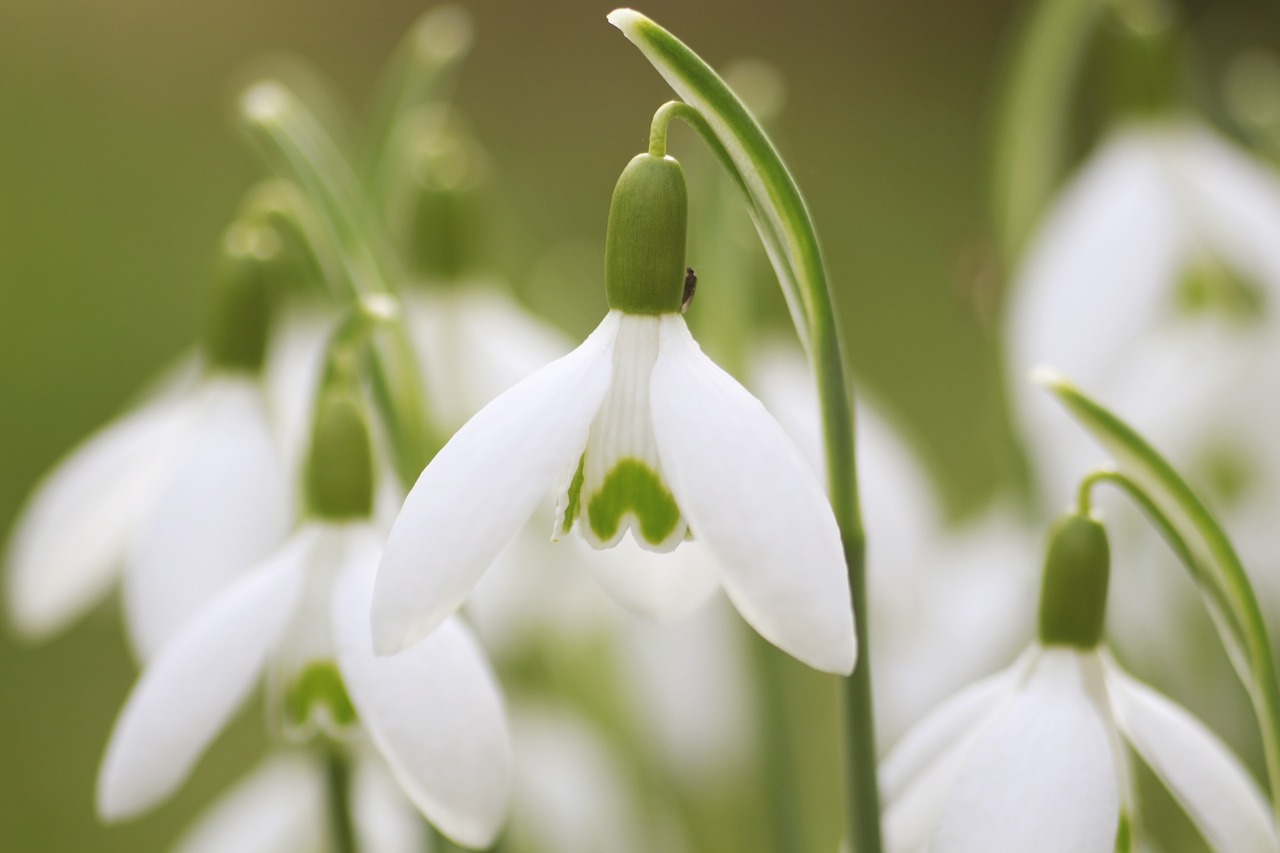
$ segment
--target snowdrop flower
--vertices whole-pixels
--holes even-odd
[[[171,849],[176,853],[310,853],[325,849],[331,819],[323,764],[319,757],[291,749],[273,755],[209,806]],[[390,853],[419,853],[426,849],[425,826],[383,763],[369,749],[357,749],[352,774],[350,798],[354,830],[361,849]]]
[[[1045,217],[1016,277],[1008,318],[1011,385],[1046,495],[1060,495],[1093,460],[1091,449],[1024,380],[1029,369],[1048,362],[1064,368],[1100,397],[1149,414],[1134,421],[1163,446],[1171,429],[1198,434],[1202,442],[1227,423],[1214,399],[1242,361],[1235,353],[1244,348],[1257,357],[1275,333],[1273,303],[1280,294],[1280,179],[1270,170],[1204,126],[1185,121],[1129,125],[1112,134],[1063,191]],[[1196,372],[1214,377],[1210,382],[1186,382],[1175,395],[1148,392],[1159,366],[1184,348],[1207,360]],[[1180,418],[1164,417],[1170,400],[1185,401]],[[1280,363],[1272,360],[1273,377]]]
[[[305,741],[320,733],[332,740],[342,740],[357,720],[411,801],[444,833],[469,846],[488,846],[500,829],[507,798],[509,749],[499,690],[477,643],[459,620],[448,620],[426,640],[394,659],[374,656],[368,620],[382,539],[371,523],[374,497],[372,452],[359,392],[338,381],[321,388],[306,475],[309,518],[281,549],[214,600],[147,667],[117,720],[99,776],[98,810],[105,819],[123,819],[143,812],[171,794],[266,672],[272,700],[288,738]]]
[[[1130,848],[1137,829],[1127,743],[1174,795],[1214,851],[1280,851],[1280,839],[1264,796],[1245,768],[1216,736],[1183,710],[1120,670],[1101,643],[1109,554],[1102,524],[1080,514],[1062,520],[1052,535],[1042,591],[1039,637],[1011,668],[961,691],[914,728],[883,761],[880,779],[886,802],[885,831],[892,851],[1044,851],[1048,853],[1103,853]]]
[[[692,534],[717,560],[722,586],[743,617],[767,639],[815,668],[841,673],[851,672],[856,652],[847,579],[837,526],[822,488],[789,438],[755,398],[702,354],[680,314],[684,297],[685,187],[676,161],[645,154],[633,159],[620,179],[611,206],[605,268],[611,312],[580,347],[512,388],[469,421],[421,474],[392,530],[375,589],[374,632],[377,650],[392,654],[428,634],[463,602],[477,580],[533,513],[541,498],[559,482],[555,535],[567,534],[574,526],[596,548],[615,546],[628,532],[645,549],[670,552]]]
[[[13,622],[23,634],[39,640],[56,633],[99,600],[122,574],[126,625],[136,651],[145,661],[216,592],[281,543],[294,519],[292,497],[259,378],[267,325],[259,269],[271,252],[270,238],[259,230],[233,227],[226,239],[225,265],[201,363],[185,362],[164,391],[89,438],[38,484],[18,518],[6,554],[8,598]]]

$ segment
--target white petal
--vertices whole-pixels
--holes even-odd
[[[173,849],[174,853],[307,853],[324,848],[327,822],[325,792],[322,774],[314,762],[297,753],[276,756],[262,763],[255,771],[217,799],[184,834]]]
[[[1190,190],[1186,203],[1188,213],[1213,245],[1236,270],[1270,289],[1271,300],[1280,295],[1280,182],[1273,170],[1252,159],[1246,153],[1206,127],[1191,125],[1180,129],[1175,139],[1178,156],[1174,163],[1178,176]]]
[[[721,581],[733,605],[761,635],[790,654],[820,670],[845,674],[852,672],[856,650],[850,594],[838,528],[823,489],[798,449],[756,399],[702,353],[679,315],[663,315],[659,356],[652,375],[651,400],[656,442],[668,483],[696,539],[705,544],[721,564]]]
[[[1280,851],[1280,837],[1266,799],[1248,771],[1221,740],[1186,711],[1110,664],[1107,668],[1107,683],[1117,724],[1128,741],[1174,795],[1215,851]]]
[[[170,465],[173,451],[186,431],[190,411],[181,398],[149,405],[128,414],[91,436],[74,450],[37,485],[15,524],[5,558],[7,573],[7,597],[14,627],[32,639],[42,639],[60,630],[97,601],[116,579],[129,541],[140,519],[150,507]]]
[[[477,643],[459,620],[450,619],[414,646],[392,657],[374,655],[368,619],[373,593],[378,549],[371,545],[347,567],[335,588],[333,603],[334,634],[339,666],[363,725],[409,798],[444,834],[468,846],[486,847],[496,838],[506,812],[510,783],[510,747],[499,688]]]
[[[953,786],[931,849],[943,853],[1035,850],[1042,853],[1112,853],[1118,825],[1120,799],[1108,720],[1097,695],[1101,692],[1101,665],[1095,654],[1051,647],[1042,651],[1027,679],[1004,713],[987,725],[968,750],[965,765]]]
[[[395,653],[431,631],[459,607],[482,573],[516,534],[586,442],[589,426],[607,389],[611,368],[611,346],[618,327],[618,314],[613,311],[578,349],[534,374],[488,405],[462,428],[426,468],[411,491],[389,537],[374,595],[374,637],[379,653]]]
[[[718,567],[711,554],[696,542],[686,542],[670,553],[655,553],[638,545],[632,537],[625,537],[613,547],[603,551],[581,546],[579,557],[589,567],[606,591],[621,604],[638,615],[648,619],[665,620],[687,615],[707,601],[719,586]]]
[[[143,812],[171,794],[186,777],[197,760],[255,686],[270,653],[290,619],[301,586],[313,536],[300,534],[270,559],[218,597],[165,646],[144,671],[116,721],[98,780],[98,813],[106,820],[124,819]]]
[[[375,853],[424,853],[428,850],[424,823],[416,810],[406,797],[380,757],[370,754],[354,762],[351,786],[351,804],[353,820],[361,849]]]
[[[286,538],[293,520],[293,493],[268,419],[261,390],[255,382],[241,377],[212,377],[206,380],[197,427],[184,458],[177,462],[135,542],[125,571],[124,600],[127,623],[136,651],[144,661],[156,653],[179,628],[240,574],[272,552]]]
[[[1024,655],[1014,666],[967,687],[945,701],[913,727],[881,761],[879,777],[881,792],[886,802],[895,799],[916,776],[996,706],[1001,695],[1010,689],[1020,677],[1027,664],[1028,656]]]

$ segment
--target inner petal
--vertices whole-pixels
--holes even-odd
[[[636,542],[646,549],[669,552],[686,537],[687,525],[664,478],[653,433],[649,396],[650,376],[658,355],[659,317],[623,315],[616,342],[611,386],[591,428],[581,467],[581,486],[576,498],[582,521],[579,528],[587,542],[597,548],[613,547],[629,529]]]

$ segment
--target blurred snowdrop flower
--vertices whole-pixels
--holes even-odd
[[[493,282],[464,281],[437,288],[407,287],[402,300],[427,395],[431,416],[444,435],[452,434],[486,404],[551,361],[560,358],[572,348],[562,334],[530,314]]]
[[[619,756],[592,723],[571,712],[547,705],[527,705],[513,709],[512,724],[516,771],[509,839],[515,849],[551,853],[638,853],[643,850],[685,851],[689,847],[672,815],[665,822],[649,807],[640,812],[641,799]]]
[[[173,853],[310,853],[325,849],[331,820],[324,770],[320,757],[292,751],[275,754],[208,807],[172,848]],[[357,759],[353,766],[350,797],[354,830],[360,848],[388,853],[420,853],[428,849],[424,823],[383,764],[370,750],[356,750]]]
[[[1146,393],[1153,369],[1183,345],[1210,359],[1201,369],[1226,382],[1242,337],[1254,349],[1272,334],[1272,302],[1280,293],[1280,177],[1204,126],[1187,121],[1129,125],[1112,134],[1067,186],[1045,216],[1018,272],[1008,316],[1010,379],[1045,494],[1056,502],[1079,474],[1086,445],[1024,380],[1030,368],[1046,362],[1063,368],[1102,399],[1127,403],[1131,397],[1157,400],[1151,419],[1133,419],[1160,444],[1168,427],[1204,434],[1224,425],[1217,406],[1190,397],[1193,390],[1213,394],[1215,383],[1192,383],[1175,396]],[[1190,401],[1179,419],[1159,418],[1158,400]],[[1214,339],[1207,348],[1190,332],[1197,327]]]
[[[692,533],[716,560],[721,584],[741,615],[767,639],[814,668],[841,673],[851,672],[856,653],[847,577],[837,526],[821,486],[790,439],[756,399],[700,352],[680,313],[684,295],[685,189],[679,165],[673,159],[640,155],[623,172],[611,208],[606,270],[611,312],[581,346],[498,397],[464,426],[421,474],[392,530],[375,589],[374,633],[377,650],[392,654],[428,634],[457,608],[550,489],[560,482],[555,535],[567,534],[575,524],[589,544],[602,549],[616,545],[629,530],[638,546],[654,551],[671,551]]]
[[[412,803],[446,834],[469,846],[487,846],[497,835],[505,812],[509,779],[509,748],[500,692],[480,648],[459,619],[448,620],[426,640],[394,659],[374,656],[368,621],[382,537],[374,525],[375,461],[358,368],[365,339],[359,320],[335,338],[316,401],[312,437],[303,476],[308,518],[285,545],[212,602],[177,635],[146,668],[117,720],[98,779],[98,808],[104,819],[122,819],[141,813],[171,794],[266,672],[270,698],[286,738],[301,741],[346,739],[358,722]]]
[[[281,543],[294,519],[293,500],[259,375],[267,321],[261,264],[271,253],[270,235],[235,225],[227,235],[218,292],[200,365],[185,362],[165,391],[94,435],[69,455],[37,486],[16,522],[6,557],[9,602],[14,624],[32,638],[44,638],[60,630],[97,601],[122,574],[127,629],[138,656],[147,660],[213,595]]]
[[[106,819],[125,819],[149,809],[170,795],[269,668],[289,734],[304,738],[319,730],[339,738],[358,720],[410,799],[443,832],[470,846],[486,846],[496,835],[505,811],[508,783],[508,744],[499,689],[477,644],[459,620],[450,620],[407,653],[388,659],[374,656],[367,623],[374,575],[381,551],[379,535],[365,524],[306,523],[283,548],[219,597],[163,650],[145,670],[116,723],[99,778],[99,813]]]
[[[1248,772],[1221,741],[1183,709],[1131,678],[1114,663],[1102,642],[1109,571],[1109,548],[1103,526],[1090,516],[1073,514],[1060,521],[1051,534],[1042,590],[1038,638],[1010,669],[970,686],[946,702],[909,732],[883,761],[880,778],[886,803],[885,830],[892,851],[1034,851],[1084,853],[1131,849],[1137,829],[1131,769],[1125,743],[1136,752],[1177,799],[1211,847],[1221,851],[1280,851],[1280,839],[1266,800]]]

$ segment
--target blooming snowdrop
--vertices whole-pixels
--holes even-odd
[[[350,372],[358,360],[338,351],[319,393],[312,444],[304,474],[309,518],[284,546],[211,603],[148,664],[116,723],[99,776],[98,805],[104,819],[121,819],[143,812],[171,794],[264,674],[285,738],[297,741],[346,739],[357,721],[412,802],[446,834],[469,846],[488,846],[499,831],[507,803],[509,748],[499,688],[478,645],[459,619],[448,620],[425,641],[393,659],[374,656],[368,617],[383,538],[373,524],[374,460],[359,387]]]
[[[226,238],[227,275],[219,280],[221,304],[210,327],[203,360],[184,363],[162,392],[88,439],[37,486],[17,520],[6,556],[9,603],[15,626],[31,637],[42,638],[58,631],[97,601],[122,572],[126,626],[139,657],[147,659],[214,594],[281,543],[294,517],[292,494],[259,377],[265,339],[265,321],[254,275],[270,250],[262,233],[234,226]]]
[[[1220,416],[1223,391],[1240,389],[1230,375],[1249,360],[1239,358],[1240,349],[1261,356],[1276,333],[1272,304],[1280,292],[1280,179],[1268,168],[1205,127],[1186,121],[1129,125],[1113,133],[1062,192],[1043,220],[1016,276],[1008,316],[1010,382],[1046,495],[1060,495],[1093,459],[1090,448],[1024,380],[1029,369],[1047,362],[1062,368],[1100,397],[1149,413],[1136,423],[1163,446],[1171,432],[1196,434],[1202,445],[1231,420]],[[1160,371],[1172,358],[1210,381],[1187,381],[1179,371]],[[1174,395],[1160,377],[1178,382]],[[1280,361],[1268,358],[1274,376]]]
[[[1044,851],[1048,853],[1103,853],[1130,849],[1138,828],[1127,743],[1176,797],[1212,849],[1222,851],[1278,851],[1280,838],[1265,798],[1249,773],[1220,740],[1185,711],[1120,670],[1101,642],[1109,556],[1103,527],[1087,516],[1075,515],[1061,523],[1051,539],[1041,603],[1039,639],[1009,669],[969,687],[947,701],[906,735],[881,764],[881,786],[886,801],[885,830],[892,851]]]
[[[685,189],[680,167],[674,160],[646,154],[633,159],[621,177],[611,206],[605,268],[611,312],[580,347],[512,388],[469,421],[421,474],[392,530],[376,584],[373,621],[376,649],[392,654],[428,634],[464,601],[475,582],[531,515],[546,492],[559,484],[555,536],[576,528],[592,546],[614,547],[628,533],[643,548],[665,553],[692,536],[715,557],[724,590],[746,620],[769,640],[815,668],[847,674],[853,668],[855,647],[848,583],[838,530],[822,487],[792,442],[757,400],[701,353],[680,314],[684,296]]]

